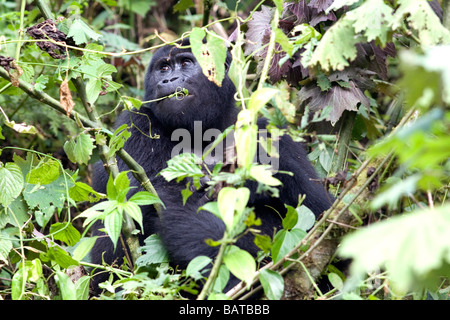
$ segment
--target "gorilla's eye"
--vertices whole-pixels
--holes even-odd
[[[169,71],[170,68],[168,64],[162,64],[160,67],[160,71],[164,72]]]
[[[190,63],[191,65],[193,61],[192,60],[188,58],[184,58],[181,62],[181,66],[184,67],[186,67],[190,65]]]

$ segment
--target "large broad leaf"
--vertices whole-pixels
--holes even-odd
[[[355,276],[360,276],[367,272],[380,268],[385,268],[394,286],[404,292],[409,289],[415,289],[422,287],[429,287],[437,283],[441,275],[450,275],[450,204],[439,208],[420,210],[412,213],[394,217],[382,222],[377,223],[348,235],[344,238],[338,251],[340,256],[352,259],[351,273]]]
[[[19,196],[22,190],[24,183],[22,172],[18,165],[14,163],[7,163],[4,167],[0,167],[0,204],[6,207],[16,198]]]
[[[303,87],[298,94],[299,99],[309,107],[313,111],[317,111],[322,110],[326,107],[331,107],[332,109],[329,118],[330,122],[334,125],[340,118],[345,110],[353,111],[357,111],[360,104],[368,108],[370,104],[368,99],[359,88],[356,87],[353,81],[349,81],[347,87],[343,87],[339,85],[333,85],[328,91],[322,91],[317,85],[311,85]]]

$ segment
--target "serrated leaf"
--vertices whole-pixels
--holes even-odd
[[[54,246],[56,247],[49,247],[45,253],[40,253],[40,257],[43,262],[55,261],[60,267],[66,269],[72,266],[76,266],[79,265],[78,261],[74,260],[66,251],[59,247]]]
[[[89,161],[92,154],[92,152],[95,147],[93,142],[94,138],[93,140],[89,134],[81,133],[78,137],[69,139],[64,145],[64,150],[70,161],[74,163],[84,164],[88,164]]]
[[[367,42],[378,39],[383,46],[389,41],[388,36],[392,32],[391,28],[394,20],[393,15],[393,9],[382,0],[367,0],[362,5],[355,9],[348,12],[347,13],[345,18],[353,21],[356,34],[362,32],[367,39]]]
[[[349,65],[349,62],[355,59],[357,55],[357,50],[355,45],[360,41],[356,35],[353,26],[352,21],[344,19],[338,21],[325,32],[318,45],[314,51],[310,61],[308,67],[312,67],[319,64],[324,71],[338,70],[342,70]]]
[[[136,259],[136,266],[144,266],[152,264],[166,263],[169,262],[169,254],[162,241],[159,235],[154,234],[144,239],[144,244],[139,250],[144,253]]]
[[[202,177],[204,175],[201,169],[201,167],[197,164],[201,163],[201,159],[194,154],[184,154],[186,153],[175,156],[167,162],[167,168],[161,170],[160,174],[168,181],[175,179],[182,179],[187,177],[198,178]]]
[[[102,36],[101,35],[92,30],[84,21],[78,18],[77,18],[73,20],[72,24],[69,29],[67,36],[73,38],[77,46],[84,43],[88,43],[91,39],[95,41],[100,40],[98,39]]]
[[[24,185],[24,181],[21,169],[14,163],[6,163],[5,167],[0,167],[0,204],[6,207],[16,198],[19,196],[22,191]]]
[[[261,270],[260,277],[261,284],[268,299],[273,300],[280,300],[283,294],[284,290],[284,280],[282,276],[278,273],[271,270],[265,269]]]
[[[311,111],[319,111],[324,109],[327,107],[331,107],[331,111],[329,115],[328,119],[333,125],[341,118],[342,114],[346,110],[353,111],[357,111],[359,104],[369,108],[370,103],[368,98],[364,94],[355,84],[352,80],[349,83],[350,88],[344,88],[338,85],[333,85],[327,92],[322,92],[319,87],[312,85],[304,86],[298,93],[298,98],[309,107]]]
[[[212,260],[212,259],[206,256],[199,256],[190,261],[186,269],[186,276],[192,277],[193,279],[198,280],[202,279],[204,277],[201,273],[205,267],[206,267],[211,264]]]
[[[13,247],[12,244],[13,243],[9,240],[0,239],[0,261],[3,261],[6,265],[8,262],[8,258],[9,254]]]

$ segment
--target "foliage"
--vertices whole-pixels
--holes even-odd
[[[22,1],[21,11],[13,11],[16,2],[6,0],[0,4],[0,143],[0,297],[8,299],[89,299],[90,271],[97,268],[112,275],[102,286],[104,298],[127,299],[181,299],[186,292],[210,299],[235,299],[244,292],[238,288],[227,295],[222,292],[231,274],[243,281],[243,289],[248,289],[259,280],[267,298],[280,300],[287,289],[282,275],[295,266],[301,266],[301,276],[315,283],[319,279],[308,271],[305,254],[317,249],[315,233],[332,228],[331,238],[348,233],[348,227],[328,222],[330,215],[345,203],[351,226],[360,229],[345,235],[336,254],[353,259],[348,279],[329,254],[323,274],[335,289],[324,293],[316,286],[304,295],[309,298],[380,299],[415,298],[448,299],[450,270],[449,218],[448,214],[450,102],[450,31],[437,2],[424,0],[324,0],[274,1],[272,7],[262,2],[252,7],[252,1],[215,1],[212,11],[183,0],[168,8],[163,1],[65,1],[41,7]],[[145,191],[133,193],[128,176],[132,173],[143,183],[149,180],[140,174],[139,165],[124,155],[122,147],[131,134],[126,124],[113,132],[110,127],[118,111],[142,106],[142,79],[153,49],[163,41],[171,43],[187,31],[191,38],[191,47],[206,76],[219,85],[224,77],[227,46],[234,59],[228,71],[237,89],[236,101],[240,109],[237,123],[219,138],[223,139],[234,128],[238,166],[229,173],[220,163],[208,175],[208,191],[226,183],[214,200],[201,207],[223,220],[226,229],[222,239],[207,244],[220,247],[217,258],[196,257],[185,270],[173,269],[158,234],[149,236],[141,248],[132,247],[134,236],[142,227],[141,205],[163,206],[152,186],[144,183]],[[296,207],[287,206],[281,229],[272,236],[258,234],[255,228],[262,223],[248,205],[250,193],[244,182],[251,180],[277,198],[279,181],[266,166],[252,162],[259,144],[270,152],[273,140],[258,141],[256,120],[261,116],[267,117],[272,135],[286,134],[309,145],[310,156],[322,180],[338,198],[336,204],[319,222],[303,204],[302,194]],[[97,238],[88,236],[91,224],[100,219],[105,223],[105,233],[116,243],[124,232],[132,253],[122,265],[92,265],[87,257]],[[181,196],[184,201],[191,195],[190,182],[198,189],[205,175],[202,160],[193,154],[173,158],[160,174],[167,180],[187,184]],[[90,165],[101,159],[109,175],[106,194],[97,193],[90,185]],[[245,233],[253,233],[260,252],[256,259],[233,243]],[[357,189],[368,179],[361,174],[367,163],[374,167],[367,188]],[[117,172],[115,157],[126,160],[131,172]],[[142,32],[160,24],[166,24],[151,36]],[[356,188],[345,188],[357,179]],[[157,17],[157,23],[145,17]]]

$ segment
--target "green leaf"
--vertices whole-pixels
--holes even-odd
[[[202,274],[203,269],[212,263],[212,259],[206,256],[199,256],[191,260],[186,269],[186,276],[191,277],[196,280],[199,280],[205,278]]]
[[[254,160],[256,154],[257,148],[257,141],[258,125],[245,125],[236,129],[235,134],[236,147],[237,159],[239,166],[249,169]],[[239,115],[243,114],[242,110]]]
[[[256,116],[260,109],[266,105],[279,91],[278,89],[277,89],[265,87],[257,90],[251,95],[250,100],[248,104],[248,109],[253,112],[256,118]]]
[[[414,194],[417,188],[417,184],[421,177],[419,174],[418,174],[407,177],[406,179],[397,179],[393,178],[396,182],[386,190],[380,193],[372,200],[371,204],[371,208],[374,210],[380,209],[383,205],[388,204],[390,208],[395,208],[398,202],[402,197],[407,195]]]
[[[217,36],[213,36],[208,33],[208,35],[202,28],[195,28],[191,30],[190,38],[191,50],[202,69],[204,75],[211,81],[220,87],[225,76],[225,63],[227,54],[227,50],[224,39],[223,40]],[[206,34],[206,43],[202,42]]]
[[[176,12],[183,12],[187,9],[194,6],[194,4],[193,0],[179,0],[178,3],[173,6],[173,11]]]
[[[90,277],[88,276],[84,276],[80,278],[79,278],[76,283],[75,285],[76,291],[76,299],[79,300],[88,300],[89,298],[90,281]]]
[[[199,165],[201,162],[200,158],[194,154],[183,153],[174,157],[167,162],[167,168],[161,170],[160,174],[168,181],[175,179],[181,180],[187,177],[191,177],[194,178],[194,182],[204,175]]]
[[[19,196],[22,191],[24,185],[24,181],[21,169],[17,164],[13,163],[6,163],[5,167],[0,167],[0,204],[6,207],[16,198]]]
[[[135,202],[134,203],[140,206],[143,205],[151,205],[157,203],[161,203],[162,205],[162,202],[158,196],[146,191],[141,191],[136,193],[127,201],[131,202]]]
[[[438,16],[433,11],[427,0],[398,0],[397,2],[399,6],[394,15],[395,22],[393,28],[398,29],[402,28],[405,18],[408,24],[408,26],[417,31],[420,42],[422,47],[428,47],[439,44],[448,44],[450,41],[450,31],[443,26]]]
[[[450,239],[449,235],[450,225],[450,204],[438,208],[419,210],[412,213],[396,216],[384,221],[376,223],[345,236],[338,250],[338,254],[342,257],[352,259],[351,276],[358,277],[379,268],[386,270],[391,281],[396,289],[405,292],[410,289],[418,290],[419,289],[428,288],[433,291],[441,276],[450,276]]]
[[[347,12],[345,18],[353,21],[353,25],[356,33],[362,32],[367,39],[367,43],[373,40],[379,40],[383,47],[390,39],[387,37],[392,34],[393,14],[393,9],[382,0],[366,0],[362,5],[355,9]]]
[[[140,208],[136,203],[129,201],[127,202],[121,204],[121,205],[126,214],[127,214],[134,220],[138,223],[141,228],[141,229],[143,233],[143,220],[142,213]]]
[[[123,213],[121,212],[117,209],[116,209],[106,215],[104,219],[104,223],[106,231],[114,245],[114,248],[116,248],[117,242],[119,238],[123,222]]]
[[[147,266],[152,264],[156,264],[165,263],[169,262],[169,254],[161,239],[159,235],[155,234],[148,236],[144,241],[144,245],[138,250],[146,252],[137,258],[136,263],[137,266]]]
[[[349,65],[349,62],[355,59],[357,55],[357,51],[355,45],[360,41],[357,37],[354,30],[352,21],[346,19],[342,19],[338,21],[325,32],[318,45],[314,51],[309,64],[309,68],[319,64],[324,71],[338,70],[342,70]]]
[[[6,265],[8,262],[8,258],[9,254],[12,249],[13,248],[12,243],[10,240],[0,239],[0,261],[3,261]],[[0,215],[1,217],[1,213]]]
[[[271,186],[278,186],[282,184],[281,181],[276,178],[272,177],[271,166],[269,165],[256,165],[251,167],[250,172],[250,176],[257,181],[264,184]]]
[[[67,36],[73,38],[77,46],[84,43],[88,43],[90,39],[91,40],[98,41],[101,36],[101,35],[92,30],[83,20],[77,18],[73,20],[72,24],[69,29]]]
[[[82,132],[76,139],[72,138],[64,143],[64,149],[70,161],[74,163],[84,164],[88,164],[89,161],[92,154],[92,152],[95,147],[93,142],[93,138],[89,135]]]
[[[261,271],[260,276],[260,280],[267,298],[271,300],[280,300],[283,294],[284,290],[284,280],[282,276],[278,273],[271,270],[265,269]]]
[[[277,262],[289,253],[293,249],[297,246],[306,234],[306,232],[300,229],[293,229],[289,231],[283,229],[278,231],[274,238],[274,242],[272,246],[272,258],[275,263]]]
[[[294,228],[297,223],[298,219],[298,215],[296,210],[292,206],[286,205],[284,206],[287,208],[287,212],[285,218],[283,218],[282,223],[284,229],[287,230]]]
[[[81,238],[81,236],[79,232],[70,222],[65,223],[61,223],[57,222],[59,223],[55,223],[50,226],[50,233],[54,234],[53,236],[55,240],[59,240],[64,242],[65,243],[70,246],[74,246]]]
[[[335,273],[331,272],[328,274],[328,278],[330,282],[333,287],[339,290],[342,290],[344,283],[343,285],[343,281],[339,275]]]
[[[350,6],[360,1],[361,0],[335,0],[325,11],[326,15],[327,14],[331,11],[335,11],[345,6]]]
[[[40,257],[43,262],[47,262],[52,261],[56,262],[59,266],[65,269],[66,269],[72,266],[76,266],[79,265],[79,262],[73,259],[66,251],[59,247],[54,246],[56,247],[48,247],[47,252],[43,253],[40,254]]]
[[[313,227],[315,223],[316,219],[315,215],[314,214],[309,208],[304,205],[301,205],[295,209],[298,215],[298,220],[294,228],[297,228],[302,230],[307,231]]]
[[[225,224],[228,232],[232,231],[238,221],[239,222],[242,215],[249,199],[250,193],[249,189],[244,187],[236,189],[231,187],[225,187],[220,190],[218,197],[218,206],[221,218]]]
[[[224,262],[230,272],[234,275],[239,279],[243,281],[249,286],[253,280],[255,275],[256,269],[256,263],[253,257],[246,251],[234,246],[229,247],[227,252],[224,256]]]
[[[95,102],[98,98],[102,89],[103,84],[101,79],[95,78],[90,78],[86,86],[86,93],[88,101],[90,104],[94,104]]]
[[[82,182],[76,182],[74,186],[69,189],[69,195],[71,199],[77,202],[86,201],[88,201],[92,203],[104,198],[104,195],[97,192],[90,186]]]
[[[76,260],[81,262],[83,258],[90,252],[94,245],[97,239],[96,235],[95,237],[90,237],[81,239],[75,249],[74,249],[72,257]]]
[[[43,185],[48,184],[56,180],[59,176],[59,172],[60,166],[58,161],[48,158],[47,157],[46,161],[39,163],[39,165],[31,170],[27,175],[26,178],[27,183],[36,184],[41,184]]]
[[[63,300],[76,300],[77,298],[76,288],[74,283],[72,281],[68,276],[68,275],[61,271],[56,271],[55,278],[57,284],[60,290],[61,294]]]

